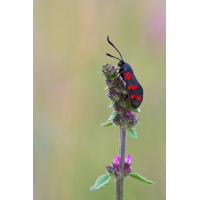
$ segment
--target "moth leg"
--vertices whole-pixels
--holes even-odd
[[[119,71],[120,75],[121,74],[124,68],[120,68]]]
[[[118,74],[117,81],[121,75],[120,71],[119,73],[118,71],[119,76]]]
[[[121,72],[119,70],[118,75],[119,73],[117,80],[118,80],[120,76],[123,78],[122,74],[123,76],[123,73],[121,69],[120,68]]]
[[[118,75],[117,80],[119,79],[120,75]]]

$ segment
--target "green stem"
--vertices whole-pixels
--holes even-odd
[[[119,150],[120,166],[120,175],[117,179],[116,177],[116,200],[123,200],[123,185],[124,177],[123,179],[124,169],[124,162],[125,156],[126,140],[126,129],[123,129],[120,125],[120,131],[119,146]]]

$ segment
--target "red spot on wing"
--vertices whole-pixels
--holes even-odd
[[[124,78],[126,81],[127,77],[127,74],[125,72],[124,74]]]
[[[137,96],[134,94],[132,96],[131,94],[131,99],[133,99]]]
[[[131,77],[131,75],[128,71],[127,73],[127,79],[129,80]]]
[[[135,89],[139,86],[136,85],[132,85],[132,89]]]
[[[136,99],[137,100],[139,101],[140,99],[141,101],[141,97],[139,96],[137,96]]]
[[[128,90],[131,90],[132,88],[133,87],[129,85],[128,88]]]

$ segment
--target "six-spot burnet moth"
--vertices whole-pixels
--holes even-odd
[[[107,41],[117,50],[121,57],[121,59],[115,57],[109,54],[105,54],[108,56],[113,57],[119,60],[118,66],[121,68],[117,69],[120,71],[118,72],[123,79],[126,83],[126,89],[128,93],[129,98],[131,102],[132,107],[134,108],[138,108],[142,102],[143,98],[143,89],[142,87],[137,80],[131,67],[128,63],[124,62],[123,58],[122,58],[121,54],[117,49],[109,40],[109,36],[107,36]]]

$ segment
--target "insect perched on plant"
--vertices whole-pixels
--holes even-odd
[[[109,36],[107,36],[107,41],[117,50],[121,57],[121,59],[115,57],[109,54],[105,54],[108,56],[113,57],[119,60],[118,66],[121,68],[117,69],[120,71],[118,72],[123,79],[126,83],[126,89],[128,93],[129,98],[131,102],[132,107],[134,108],[138,108],[142,102],[143,98],[143,89],[139,82],[137,80],[131,67],[128,63],[124,62],[124,61],[120,53],[117,49],[109,40]]]

